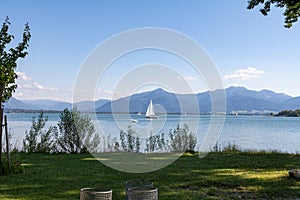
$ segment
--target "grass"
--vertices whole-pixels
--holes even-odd
[[[43,199],[79,199],[79,194],[80,188],[89,187],[113,188],[113,199],[125,199],[125,181],[133,179],[150,179],[154,181],[154,186],[158,188],[160,200],[168,200],[181,199],[186,200],[197,199],[297,199],[300,195],[300,181],[288,177],[288,170],[299,167],[299,155],[272,153],[238,152],[219,152],[208,154],[205,158],[199,159],[198,155],[186,154],[182,156],[169,166],[154,172],[139,174],[121,172],[110,168],[104,165],[96,159],[90,154],[75,154],[71,155],[63,154],[57,154],[53,155],[45,154],[20,154],[21,159],[26,173],[0,177],[0,199],[32,200]]]

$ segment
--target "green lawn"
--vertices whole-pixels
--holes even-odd
[[[154,186],[158,188],[160,200],[167,199],[173,200],[178,199],[186,200],[193,199],[295,199],[300,197],[300,181],[288,177],[288,169],[299,168],[299,155],[280,154],[270,153],[243,153],[239,152],[231,153],[210,153],[205,158],[199,159],[198,155],[185,155],[181,157],[169,166],[157,171],[143,174],[133,174],[121,172],[107,167],[88,154],[67,155],[63,154],[52,155],[44,154],[19,154],[26,173],[0,177],[0,199],[79,199],[79,194],[80,188],[89,187],[113,188],[113,199],[124,199],[125,191],[125,181],[127,180],[144,178],[154,180]]]

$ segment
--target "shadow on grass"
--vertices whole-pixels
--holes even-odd
[[[140,174],[136,174],[121,172],[110,168],[104,165],[89,154],[68,155],[64,154],[51,155],[41,154],[21,154],[22,161],[25,165],[25,173],[6,177],[0,177],[0,199],[79,199],[79,194],[80,188],[89,187],[99,187],[113,189],[113,199],[125,199],[125,181],[133,179],[146,179],[154,181],[154,186],[158,187],[159,195],[159,199],[227,199],[292,199],[300,196],[300,181],[288,178],[288,169],[299,167],[299,157],[294,155],[284,154],[250,153],[210,153],[206,158],[199,159],[197,154],[181,157],[169,166],[154,172]]]
[[[193,166],[189,165],[182,165],[185,167],[177,171],[169,174],[170,178],[169,181],[174,180],[179,180],[171,186],[172,193],[162,194],[165,200],[179,197],[184,193],[187,199],[241,199],[280,199],[278,198],[286,199],[299,197],[300,193],[300,181],[288,177],[288,170],[292,167],[296,167],[299,162],[299,157],[294,155],[282,154],[244,153],[234,152],[236,153],[214,153],[210,154],[204,159],[192,162]],[[183,157],[176,163],[184,162],[188,162],[188,157]]]

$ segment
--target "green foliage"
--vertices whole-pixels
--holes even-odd
[[[8,33],[9,27],[11,25],[7,16],[4,22],[0,31],[0,100],[1,108],[3,103],[11,97],[13,92],[16,90],[17,86],[15,83],[15,80],[17,77],[15,70],[17,66],[17,61],[19,58],[23,58],[29,53],[25,51],[29,46],[29,41],[31,37],[29,25],[26,24],[24,29],[22,42],[19,43],[16,47],[7,49],[7,45],[14,39],[14,36]]]
[[[58,152],[75,153],[81,153],[89,151],[96,152],[99,147],[100,142],[100,138],[96,133],[95,135],[95,130],[90,118],[86,115],[83,115],[75,108],[72,110],[65,109],[60,115],[60,120],[58,123],[59,131],[56,126],[47,128],[49,130],[44,130],[46,124],[48,120],[48,117],[45,117],[42,110],[37,119],[33,117],[32,125],[30,130],[25,132],[25,138],[23,141],[23,146],[24,152],[31,153],[35,152],[44,153]]]
[[[3,162],[1,164],[1,169],[3,170],[0,170],[0,175],[18,174],[23,173],[24,171],[24,167],[22,166],[19,154],[19,152],[12,152],[10,156],[11,156],[10,165],[10,169],[8,166],[8,162],[7,158],[3,159]]]
[[[139,135],[129,124],[127,132],[120,130],[120,142],[115,138],[111,139],[111,136],[103,137],[102,143],[100,142],[100,138],[98,134],[96,134],[94,127],[88,115],[83,115],[75,108],[70,110],[66,108],[60,115],[60,120],[58,123],[58,129],[56,126],[47,128],[49,130],[44,130],[48,119],[42,111],[37,118],[32,118],[32,125],[30,130],[25,132],[25,138],[23,141],[23,148],[25,153],[73,153],[98,152],[102,151],[107,152],[133,152],[137,153],[141,152],[141,148],[142,144],[145,140],[141,140]],[[183,129],[178,125],[176,129],[172,132],[170,132],[170,142],[165,140],[165,136],[164,133],[153,135],[150,131],[150,136],[146,140],[145,151],[149,153],[176,152],[194,151],[197,140],[194,134],[190,132],[187,124],[184,124]]]
[[[48,153],[52,151],[54,142],[53,134],[56,130],[56,127],[50,127],[46,132],[44,129],[45,125],[48,120],[48,116],[44,116],[44,112],[42,110],[36,120],[35,116],[32,120],[32,125],[30,129],[31,130],[25,132],[25,139],[23,140],[23,144],[24,152],[32,153],[33,152],[41,152]]]
[[[107,135],[109,136],[103,138],[104,142],[103,140],[104,146],[103,144],[104,148],[105,149],[101,149],[105,152],[119,152],[120,150],[120,146],[119,142],[118,142],[116,137],[115,137],[111,139],[111,135]]]
[[[121,129],[120,133],[121,147],[123,151],[127,151],[126,137],[126,133],[122,130]]]
[[[15,70],[17,66],[17,60],[20,58],[24,58],[27,54],[26,50],[29,45],[30,36],[31,37],[29,25],[26,23],[23,33],[22,41],[15,47],[7,48],[14,38],[15,37],[8,32],[10,24],[8,16],[5,20],[2,26],[0,32],[0,125],[2,125],[3,115],[3,103],[11,97],[13,92],[15,92],[17,86],[15,83],[17,76]],[[3,164],[2,161],[2,140],[0,140],[0,169]],[[0,138],[2,138],[2,127],[0,130]]]
[[[100,142],[100,138],[96,133],[95,135],[95,130],[91,120],[88,115],[83,115],[75,108],[70,110],[66,109],[60,114],[60,120],[58,123],[59,131],[55,134],[56,140],[56,144],[59,152],[76,153],[81,153],[89,151],[92,152],[96,152],[99,147]]]
[[[127,134],[125,131],[121,130],[120,133],[121,147],[124,152],[134,152],[138,153],[140,150],[140,144],[141,146],[139,135],[132,129],[131,125],[129,125],[127,130]]]
[[[135,144],[136,148],[135,152],[139,153],[138,152],[140,151],[140,147],[141,143],[140,142],[140,138],[138,137],[136,137],[136,141]]]
[[[179,124],[177,127],[172,133],[171,129],[169,134],[170,138],[170,151],[173,152],[179,152],[192,151],[194,150],[196,146],[197,140],[196,136],[191,132],[190,132],[189,128],[187,124],[184,124],[182,129]]]
[[[164,136],[164,133],[163,133],[160,135],[153,135],[151,131],[148,139],[146,139],[146,147],[145,151],[149,153],[158,152],[165,152],[167,148],[166,149],[166,144]]]
[[[225,144],[221,145],[221,144],[217,142],[214,147],[213,146],[212,152],[228,152],[226,153],[233,152],[242,152],[242,150],[236,143],[232,142],[228,142]]]
[[[285,110],[280,112],[276,115],[274,116],[279,116],[294,117],[300,117],[300,111],[299,109],[297,110]]]
[[[119,142],[115,141],[114,144],[114,152],[119,152],[120,150],[120,146]]]
[[[53,134],[57,132],[57,127],[53,126],[55,127],[50,126],[47,131],[41,133],[40,137],[40,141],[37,146],[37,152],[41,152],[46,153],[54,152],[56,151],[56,147],[54,146],[55,142],[53,135]]]
[[[197,142],[197,138],[193,133],[189,131],[189,127],[185,123],[182,129],[179,124],[176,129],[172,132],[170,129],[170,143],[167,139],[166,141],[164,133],[153,135],[151,130],[148,137],[145,142],[145,147],[144,151],[148,153],[174,152],[183,152],[187,151],[194,152],[195,147]],[[120,139],[121,147],[122,151],[129,152],[140,152],[140,148],[141,142],[138,134],[133,130],[131,126],[128,126],[127,133],[122,130],[120,132]]]
[[[252,9],[259,5],[259,4],[263,4],[263,6],[260,10],[261,13],[266,16],[271,10],[271,5],[273,5],[276,7],[281,8],[285,8],[284,14],[285,18],[285,27],[288,28],[292,27],[292,26],[296,21],[297,23],[298,18],[300,15],[300,2],[295,0],[252,0],[248,0],[248,9]]]
[[[21,163],[20,157],[18,152],[12,152],[11,155],[11,169],[10,169],[13,174],[19,174],[24,172],[24,168]]]
[[[151,130],[149,138],[150,139],[146,139],[146,147],[145,151],[149,153],[154,152],[155,148],[155,135],[154,137]]]
[[[127,135],[128,149],[127,147],[128,152],[132,152],[134,151],[135,141],[136,140],[135,137],[136,133],[135,132],[131,127],[129,124],[128,128],[127,133],[126,137]]]

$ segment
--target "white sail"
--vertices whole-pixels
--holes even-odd
[[[146,118],[157,118],[159,117],[155,114],[152,102],[152,100],[151,100],[148,106],[146,113]]]

